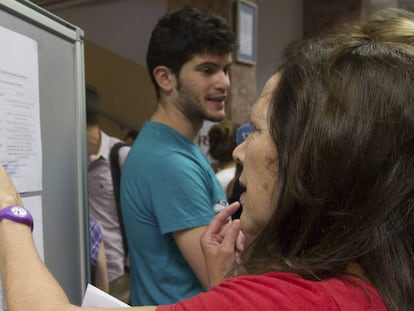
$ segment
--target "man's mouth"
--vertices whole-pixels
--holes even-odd
[[[220,103],[225,102],[225,101],[227,97],[225,96],[208,96],[205,98],[209,101],[212,101]]]

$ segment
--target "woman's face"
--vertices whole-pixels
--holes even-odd
[[[240,199],[243,209],[240,219],[242,231],[246,234],[253,237],[257,236],[268,222],[273,212],[272,199],[272,195],[277,177],[277,158],[276,147],[270,135],[268,120],[268,111],[272,94],[279,80],[279,75],[277,74],[269,79],[265,86],[261,95],[256,102],[252,109],[250,117],[251,122],[255,129],[247,138],[247,139],[234,150],[233,157],[241,163],[244,168],[240,177],[240,182],[246,187],[246,191],[241,195]]]

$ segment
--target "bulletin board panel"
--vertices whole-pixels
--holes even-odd
[[[44,262],[61,284],[73,303],[80,303],[88,280],[89,270],[87,218],[86,171],[86,133],[84,99],[84,68],[83,31],[27,1],[0,0],[0,26],[32,39],[37,43],[38,65],[38,78],[41,148],[41,189],[21,193],[22,197],[29,201],[34,198],[41,198],[41,221],[36,223],[40,228],[44,251]]]

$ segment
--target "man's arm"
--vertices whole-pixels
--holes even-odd
[[[173,233],[173,236],[177,245],[185,259],[204,288],[208,289],[209,285],[205,263],[204,256],[200,244],[200,239],[202,234],[205,230],[207,226],[202,226],[193,228],[186,230],[178,231]]]
[[[107,292],[109,291],[109,283],[107,269],[107,263],[106,261],[104,244],[102,241],[100,244],[97,262],[94,272],[94,285],[104,291]]]

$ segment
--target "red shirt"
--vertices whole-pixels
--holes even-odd
[[[250,311],[257,310],[264,311],[268,310],[333,311],[337,310],[346,311],[386,311],[387,309],[382,299],[374,288],[366,282],[353,277],[354,284],[335,278],[324,280],[319,282],[306,280],[294,274],[273,272],[261,275],[240,276],[225,280],[205,293],[181,301],[176,304],[158,307],[156,311],[182,311],[225,310]]]

